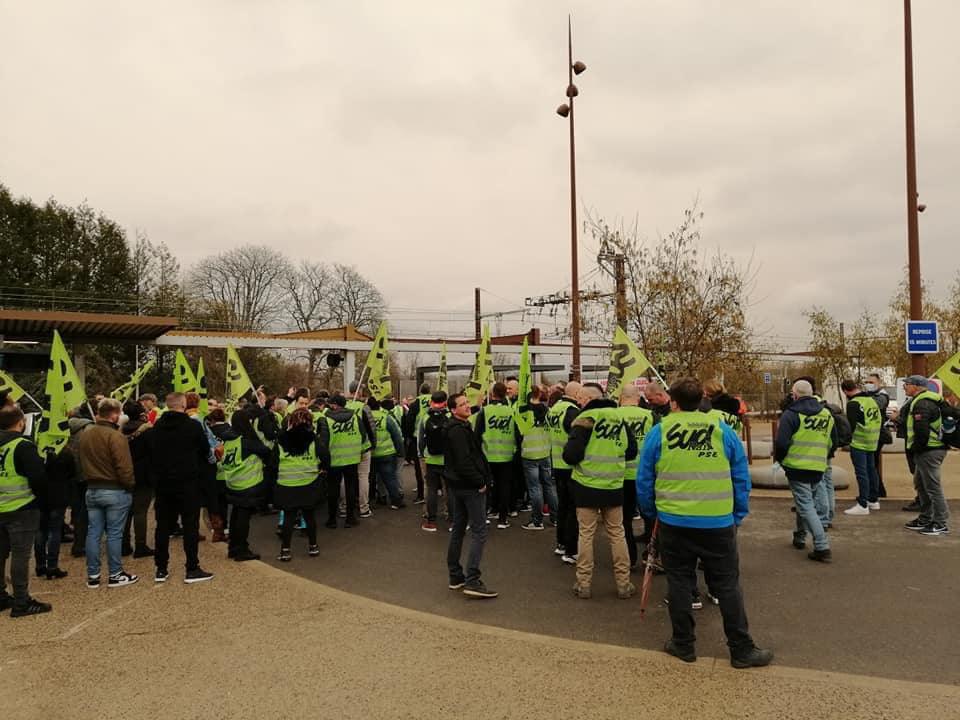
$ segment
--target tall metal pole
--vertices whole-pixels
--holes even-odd
[[[578,268],[578,244],[576,198],[576,177],[575,146],[573,80],[572,21],[568,15],[568,81],[569,127],[571,213],[571,305],[572,362],[570,372],[571,379],[579,381],[581,377],[580,315]]]
[[[912,320],[923,320],[919,247],[918,202],[916,161],[912,42],[911,0],[904,0],[905,74],[905,106],[907,201],[908,243],[908,261],[910,316]],[[911,354],[912,373],[926,375],[926,356],[921,354]]]

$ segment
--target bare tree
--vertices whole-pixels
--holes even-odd
[[[756,273],[751,263],[741,266],[719,251],[707,256],[700,252],[700,222],[703,216],[696,205],[684,212],[684,219],[675,231],[649,244],[641,238],[637,229],[612,228],[599,220],[590,220],[590,229],[603,254],[621,254],[626,258],[627,332],[639,340],[639,345],[651,361],[673,374],[721,375],[726,367],[751,362],[753,333],[745,314]],[[607,326],[598,329],[606,335],[612,335],[612,319],[608,310],[603,316]]]
[[[370,333],[375,332],[385,312],[385,301],[379,290],[352,266],[336,264],[332,268],[333,282],[328,303],[328,310],[331,322],[335,325],[341,326],[351,324],[363,331]]]
[[[289,277],[294,271],[286,257],[278,251],[268,247],[248,245],[205,258],[196,264],[190,274],[190,284],[195,294],[201,299],[227,312],[231,324],[237,329],[243,331],[262,331],[278,318],[279,312],[287,297],[282,291]]]

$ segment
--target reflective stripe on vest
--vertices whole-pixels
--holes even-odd
[[[924,399],[929,400],[939,405],[944,400],[940,394],[927,390],[915,395],[911,402],[910,412],[907,418],[906,448],[912,450],[914,441],[914,414],[913,410],[916,406],[917,401]],[[945,447],[941,439],[942,423],[942,416],[938,415],[937,419],[930,423],[930,431],[926,448],[933,449]]]
[[[572,476],[575,481],[586,487],[601,490],[622,490],[626,466],[625,455],[628,444],[628,437],[626,427],[620,415],[619,408],[599,408],[581,413],[577,419],[591,419],[594,423],[585,451],[584,459],[573,468]]]
[[[642,447],[644,438],[654,425],[654,416],[651,410],[637,406],[621,406],[618,411],[628,433],[633,435],[637,441],[638,453],[637,458],[626,462],[624,480],[635,480],[639,461],[639,454]]]
[[[387,457],[396,454],[392,437],[388,429],[387,425],[390,414],[387,410],[380,409],[372,412],[375,428],[377,443],[373,453],[373,458]]]
[[[233,491],[243,491],[259,485],[263,480],[263,464],[261,459],[252,453],[245,458],[242,457],[242,438],[225,441],[223,459],[221,464],[223,480],[226,482],[227,488]]]
[[[655,496],[657,511],[679,516],[696,517],[717,517],[731,514],[733,510],[733,490],[729,462],[724,451],[721,421],[704,413],[694,411],[673,413],[661,420],[660,427],[662,445],[660,458],[656,466]]]
[[[563,424],[568,408],[578,408],[576,404],[566,399],[561,399],[555,403],[547,413],[547,423],[551,446],[551,461],[554,469],[571,469],[569,465],[562,460],[562,453],[568,439],[568,432],[564,429]]]
[[[329,446],[331,467],[343,467],[360,463],[362,452],[360,424],[359,414],[353,413],[348,420],[340,422],[334,421],[330,415],[325,417],[329,430]]]
[[[16,471],[14,458],[15,450],[22,442],[26,442],[26,438],[17,437],[0,446],[0,513],[12,512],[21,508],[32,502],[35,498],[30,488],[28,479]]]
[[[512,408],[508,405],[496,403],[486,406],[483,411],[484,415],[484,426],[482,440],[483,453],[489,462],[508,462],[512,460],[516,450],[515,425]]]
[[[278,485],[286,487],[301,487],[309,485],[317,479],[318,473],[318,463],[315,444],[312,440],[305,453],[301,455],[292,455],[286,452],[280,444],[279,448],[279,463],[277,479]]]
[[[275,441],[269,441],[261,430],[259,424],[260,426],[260,419],[262,418],[257,418],[253,424],[253,428],[255,433],[260,440],[264,445],[270,449],[274,449]]]
[[[854,429],[850,446],[852,448],[869,452],[875,452],[878,446],[882,422],[882,414],[876,401],[872,397],[856,396],[850,399],[860,406],[864,420],[858,423]]]
[[[529,460],[540,460],[548,458],[551,454],[551,445],[550,434],[545,421],[539,423],[531,416],[529,428],[522,434],[521,445],[521,458]],[[532,411],[523,414],[533,415]]]
[[[828,464],[828,458],[834,421],[832,414],[828,409],[824,408],[814,415],[799,415],[800,425],[793,435],[787,454],[781,463],[785,468],[821,472],[825,472]]]

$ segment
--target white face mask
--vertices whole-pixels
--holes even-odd
[[[869,383],[864,383],[864,389],[868,392],[873,392],[877,390],[877,388],[876,384],[867,382]]]

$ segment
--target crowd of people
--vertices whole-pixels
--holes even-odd
[[[306,535],[308,556],[319,555],[317,511],[326,505],[326,529],[355,528],[379,506],[401,511],[408,506],[398,476],[403,462],[412,465],[416,481],[413,505],[423,505],[420,529],[435,534],[446,519],[448,586],[473,598],[498,597],[483,581],[480,565],[489,528],[507,532],[521,513],[530,515],[522,530],[555,532],[554,555],[575,568],[574,595],[584,600],[593,597],[594,538],[600,528],[610,544],[618,598],[628,599],[638,591],[630,575],[649,554],[666,573],[672,634],[665,651],[687,662],[696,660],[693,611],[703,606],[695,571],[703,569],[708,598],[720,607],[734,667],[768,665],[773,653],[757,648],[749,633],[739,580],[736,529],[749,512],[750,472],[740,436],[742,405],[717,381],[680,380],[668,389],[657,382],[621,388],[615,401],[597,383],[570,382],[535,386],[521,399],[517,379],[494,383],[485,402],[474,406],[463,393],[432,392],[427,384],[405,401],[361,399],[356,382],[344,393],[292,388],[283,396],[268,398],[262,391],[229,411],[212,398],[203,414],[197,393],[170,393],[161,406],[151,393],[124,404],[99,397],[72,413],[68,447],[42,457],[24,432],[25,414],[5,397],[0,412],[0,560],[9,560],[13,594],[0,593],[0,607],[17,617],[48,612],[52,607],[28,594],[31,556],[37,577],[60,581],[68,575],[60,566],[61,544],[72,542],[72,555],[86,558],[86,586],[100,588],[102,544],[106,538],[107,588],[126,587],[140,580],[122,566],[124,557],[153,557],[155,583],[170,580],[170,538],[182,537],[185,584],[212,580],[198,560],[202,516],[211,542],[227,544],[227,556],[238,562],[260,559],[250,544],[250,518],[259,511],[278,510],[279,562],[292,560],[295,530]],[[845,411],[817,397],[812,377],[795,381],[775,438],[774,457],[786,474],[795,502],[794,547],[805,548],[807,533],[813,538],[812,561],[832,561],[827,531],[835,518],[830,461],[837,449],[848,444],[858,480],[858,502],[844,512],[855,517],[878,507],[881,488],[875,465],[890,415],[876,379],[863,387],[850,380],[842,385],[849,401]],[[946,534],[948,513],[938,475],[946,452],[941,436],[943,398],[915,375],[905,382],[911,404],[890,417],[905,440],[917,492],[918,518],[906,527],[931,536]],[[155,510],[154,548],[148,545],[148,512]],[[468,528],[470,537],[465,567],[461,560]],[[642,534],[634,535],[634,520],[643,520]]]

